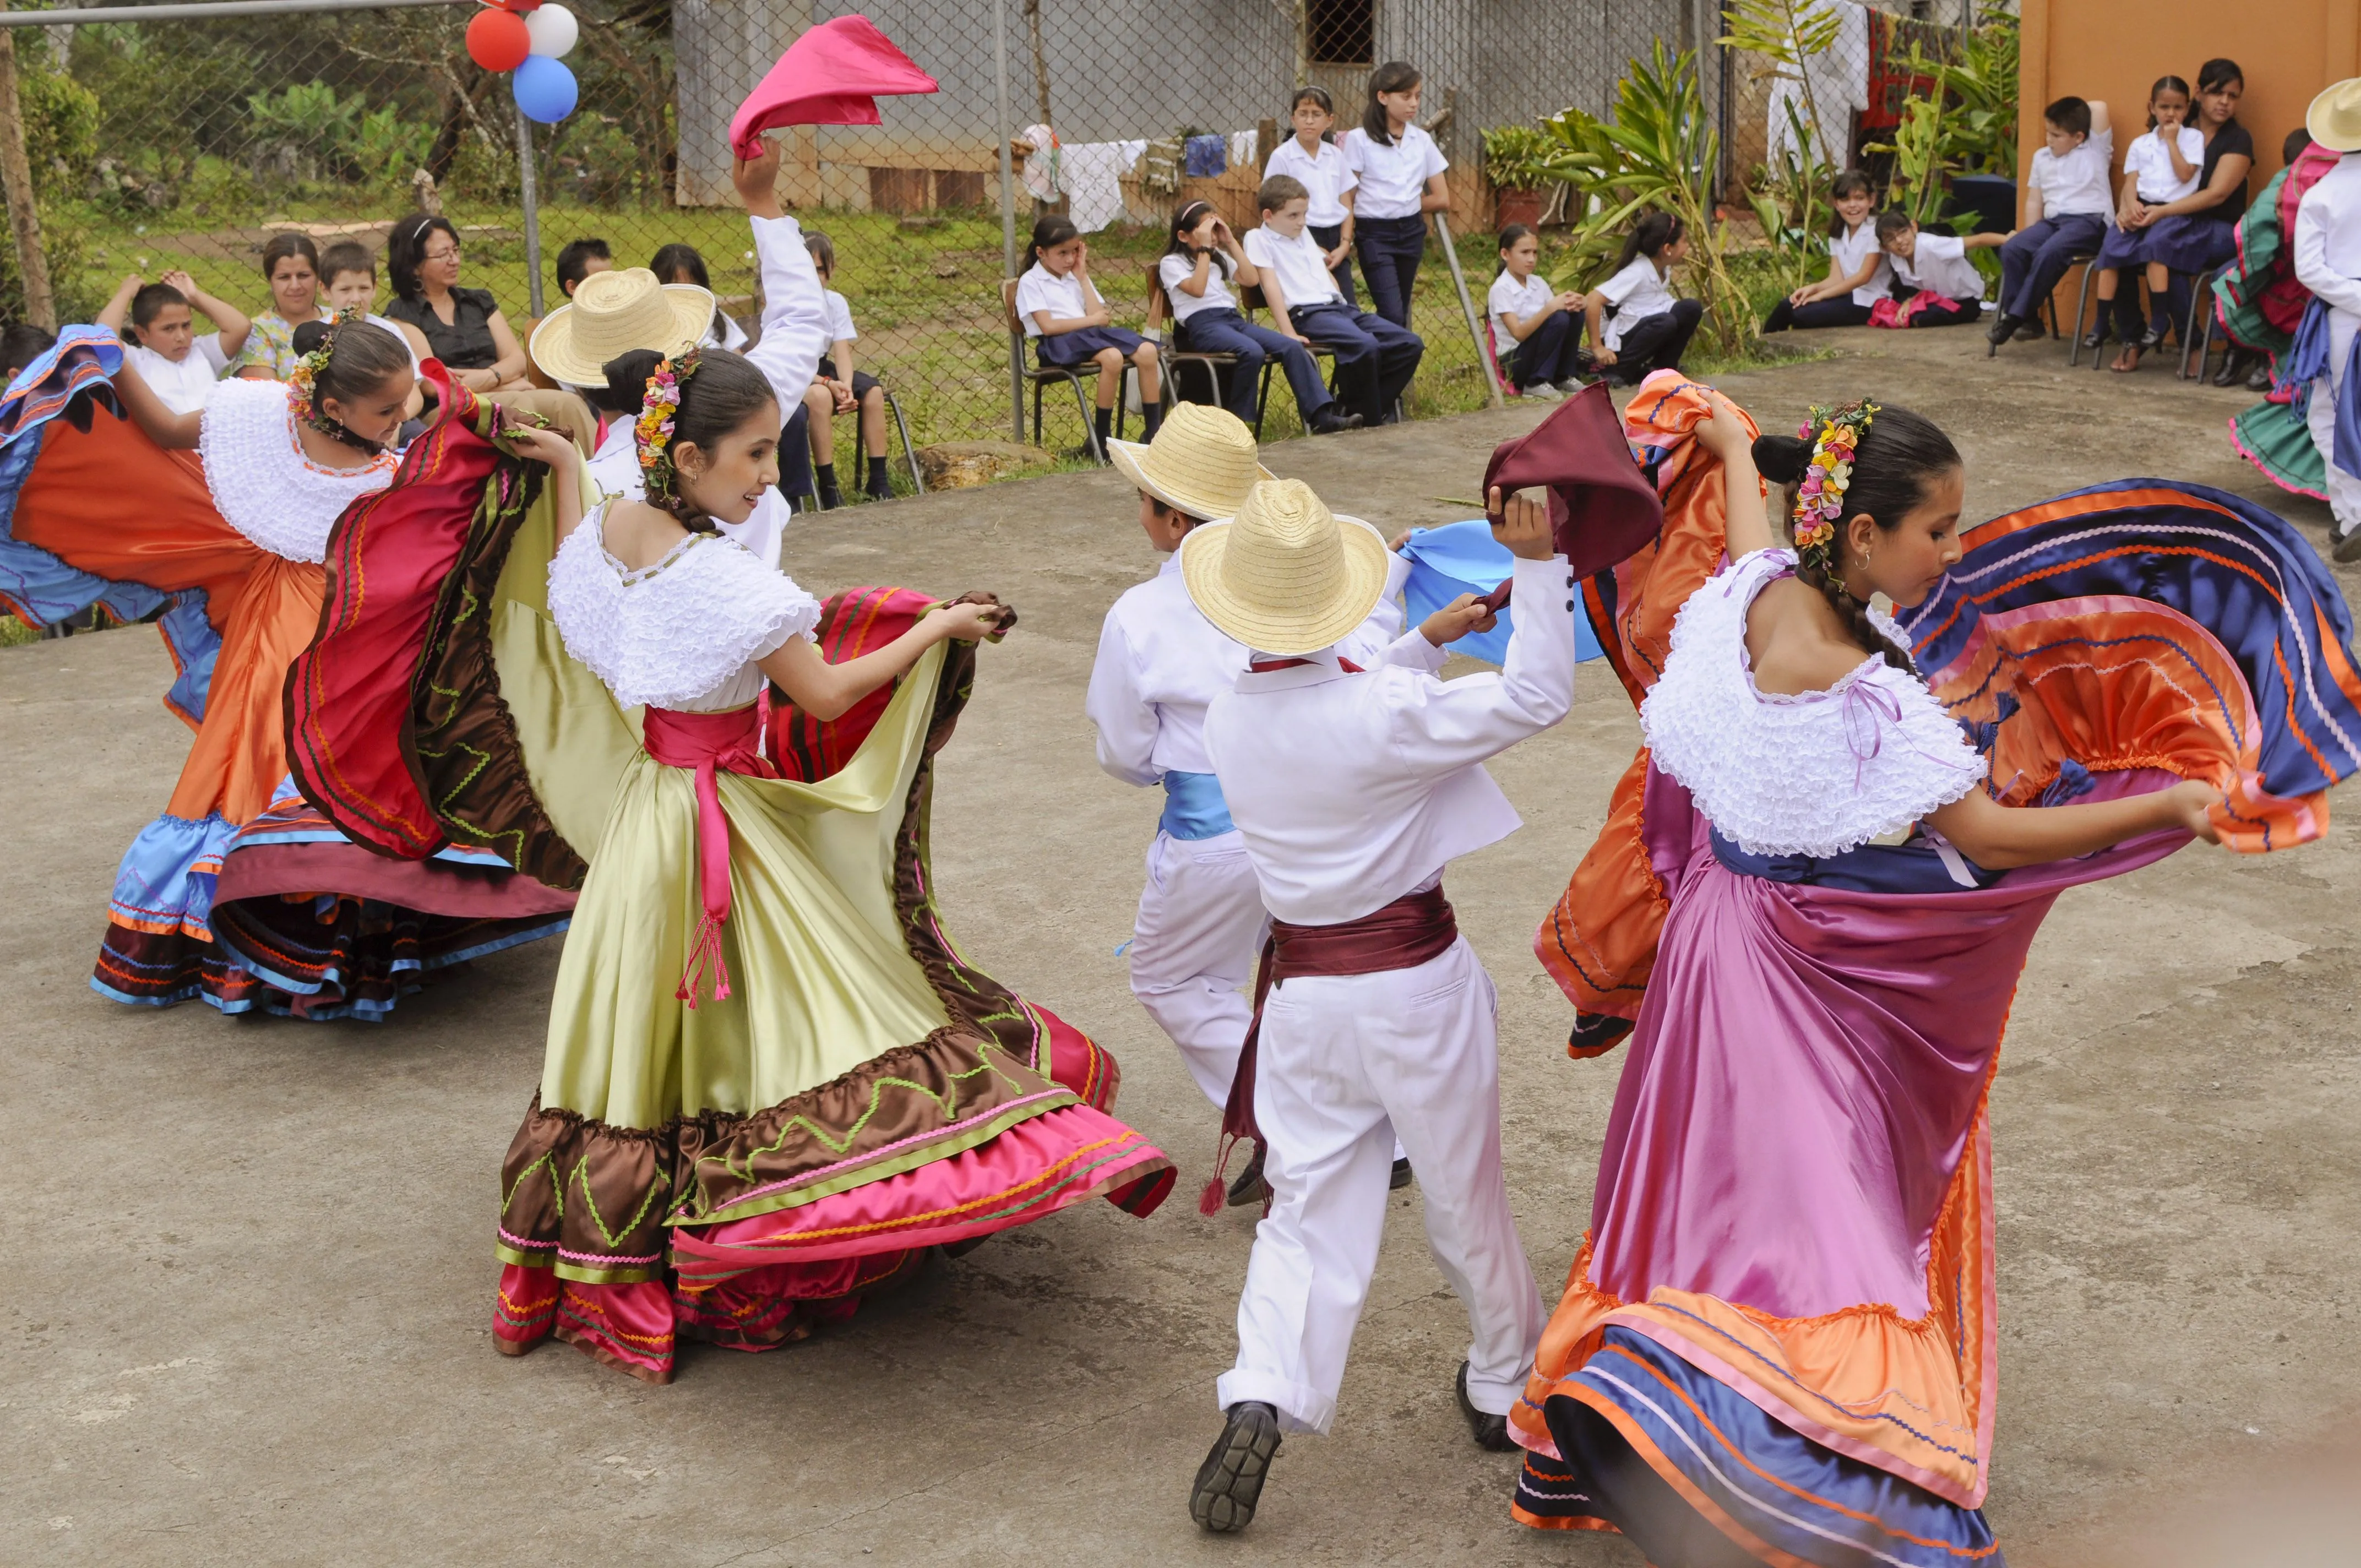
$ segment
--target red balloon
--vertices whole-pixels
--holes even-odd
[[[480,10],[468,24],[466,38],[467,50],[474,62],[488,71],[500,72],[513,70],[531,54],[531,37],[522,18],[503,9],[487,8]]]

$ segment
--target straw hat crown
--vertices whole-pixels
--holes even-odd
[[[2307,111],[2306,128],[2315,142],[2340,153],[2361,150],[2361,77],[2334,83],[2315,96]]]
[[[1193,601],[1217,629],[1251,649],[1285,655],[1308,653],[1333,644],[1365,620],[1382,595],[1388,575],[1387,544],[1375,528],[1357,519],[1338,517],[1301,480],[1277,479],[1255,484],[1232,521],[1199,526],[1181,543],[1182,578]]]
[[[1224,519],[1235,513],[1256,483],[1274,477],[1258,464],[1256,440],[1246,423],[1226,411],[1184,401],[1173,406],[1151,442],[1108,441],[1110,460],[1134,485],[1167,505],[1199,520]]]
[[[701,340],[711,323],[716,303],[709,291],[689,284],[662,284],[647,268],[634,268],[593,273],[577,283],[571,302],[553,312],[533,333],[530,346],[533,358],[552,378],[574,385],[602,386],[606,361],[637,348],[669,355]]]

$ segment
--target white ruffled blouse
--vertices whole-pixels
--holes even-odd
[[[1985,776],[1988,764],[1921,681],[1872,655],[1827,690],[1788,696],[1762,693],[1755,685],[1745,639],[1748,610],[1762,587],[1795,566],[1793,550],[1763,550],[1726,567],[1692,594],[1677,615],[1665,670],[1641,707],[1642,728],[1656,766],[1688,789],[1697,807],[1720,833],[1751,853],[1831,856],[1898,833],[1931,812],[1963,796]],[[1908,641],[1891,620],[1872,610],[1871,619],[1883,637],[1906,652]]]
[[[357,468],[326,467],[313,462],[302,450],[288,386],[273,381],[226,379],[213,384],[202,411],[199,442],[206,482],[216,508],[228,523],[258,547],[291,561],[323,563],[332,526],[354,500],[390,486],[398,462],[387,453]]]
[[[821,611],[818,601],[736,542],[717,534],[692,533],[649,567],[629,569],[604,549],[602,532],[606,505],[591,511],[559,548],[548,567],[548,605],[568,651],[608,685],[620,705],[719,713],[754,702],[766,679],[756,664],[795,636],[812,637]]]

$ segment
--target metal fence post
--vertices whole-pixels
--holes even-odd
[[[1483,331],[1470,296],[1445,214],[1438,210],[1433,216],[1438,235],[1442,241],[1459,302],[1479,367],[1483,371],[1490,406],[1498,410],[1506,406],[1497,373],[1487,352]]]
[[[1004,234],[1004,278],[1016,276],[1016,248],[1011,126],[1008,108],[1005,0],[994,0],[994,93],[1001,211]],[[1025,440],[1022,347],[1020,339],[1012,338],[1009,348],[1012,440],[1021,445]]]
[[[515,112],[515,132],[521,175],[521,193],[526,252],[530,309],[536,319],[544,313],[544,287],[537,203],[537,183],[532,124],[521,105]]]
[[[0,189],[4,189],[11,221],[18,277],[27,321],[52,331],[58,325],[54,300],[47,268],[23,127],[12,35],[0,30]]]

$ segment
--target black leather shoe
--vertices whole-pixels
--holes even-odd
[[[2162,348],[2166,339],[2166,334],[2151,326],[2137,340],[2136,345],[2143,355]]]
[[[1463,1362],[1456,1376],[1455,1393],[1458,1407],[1468,1421],[1477,1446],[1489,1452],[1512,1452],[1519,1446],[1508,1431],[1505,1415],[1484,1412],[1474,1407],[1467,1392],[1468,1363]]]
[[[2210,378],[2212,386],[2228,388],[2236,385],[2244,379],[2247,370],[2246,356],[2244,351],[2234,348],[2225,355],[2221,368]]]
[[[1264,1201],[1270,1196],[1270,1190],[1264,1174],[1264,1147],[1257,1142],[1251,1160],[1232,1183],[1227,1191],[1225,1206],[1234,1208]]]
[[[1410,1186],[1413,1176],[1411,1162],[1406,1157],[1393,1161],[1389,1183],[1389,1190],[1399,1190]]]
[[[2351,564],[2361,559],[2361,528],[2348,533],[2337,533],[2332,531],[2332,553],[2334,560],[2342,564]]]
[[[2015,334],[2022,323],[2021,318],[2004,313],[1997,316],[1986,334],[1989,343],[1997,346],[2009,341]]]
[[[2028,318],[2016,329],[2015,337],[2017,341],[2038,341],[2046,339],[2049,335],[2048,331],[2038,317]]]
[[[1364,422],[1359,412],[1341,412],[1332,404],[1322,407],[1312,417],[1310,426],[1313,433],[1329,434],[1359,428]]]
[[[1190,1497],[1189,1513],[1200,1527],[1211,1532],[1232,1533],[1242,1530],[1252,1520],[1270,1464],[1280,1445],[1281,1435],[1275,1408],[1260,1401],[1242,1401],[1227,1409],[1225,1426],[1196,1475]]]
[[[2272,370],[2270,358],[2265,357],[2258,360],[2246,378],[2245,385],[2247,390],[2256,393],[2268,393],[2272,385]]]

